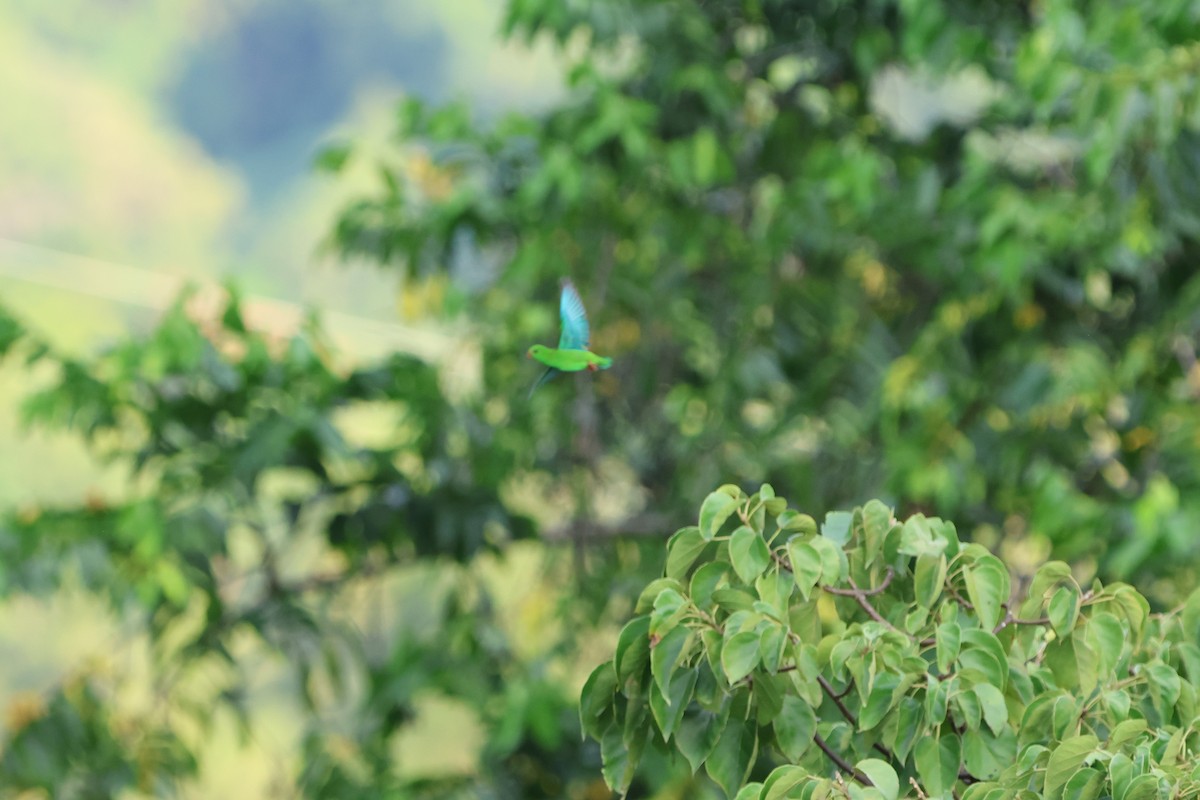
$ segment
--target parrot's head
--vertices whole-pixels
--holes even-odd
[[[542,345],[532,345],[527,352],[527,358],[536,358],[545,355],[548,350],[548,348]]]

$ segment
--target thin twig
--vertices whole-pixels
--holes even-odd
[[[892,630],[912,638],[912,635],[900,630],[878,612],[867,598],[880,593],[889,585],[894,575],[893,571],[889,566],[886,578],[881,585],[872,589],[866,590],[859,588],[851,577],[846,578],[852,587],[848,590],[827,586],[822,586],[822,590],[834,595],[852,597],[871,618]]]
[[[954,587],[951,581],[947,580],[944,585],[948,592],[959,604],[968,610],[974,611],[974,606],[970,601],[962,597]]]
[[[869,589],[862,589],[857,586],[852,577],[847,577],[852,589],[844,589],[828,586],[822,586],[823,590],[831,594],[842,596],[859,597],[868,597],[877,595],[883,593],[888,587],[892,581],[895,574],[893,568],[888,566],[883,582],[879,586]]]
[[[1004,619],[1001,620],[993,630],[993,634],[998,633],[1009,625],[1043,625],[1051,623],[1049,617],[1042,617],[1031,619],[1020,619],[1015,617],[1011,610],[1007,610]]]
[[[836,693],[831,685],[822,675],[818,675],[817,680],[827,697],[833,701],[843,716],[856,730],[859,725],[854,715],[840,699],[850,692],[850,686],[840,694]],[[877,751],[891,761],[895,761],[895,755],[881,744],[877,742],[871,746]]]
[[[869,787],[873,787],[874,785],[867,776],[856,769],[843,758],[829,747],[829,745],[821,738],[819,734],[814,733],[814,741],[819,748],[844,772],[852,776],[856,781],[865,786]]]

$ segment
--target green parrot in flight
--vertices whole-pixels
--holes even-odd
[[[560,372],[593,371],[610,368],[613,359],[597,355],[589,351],[590,331],[585,309],[579,294],[569,279],[563,279],[560,300],[561,335],[557,348],[552,348],[541,345],[532,345],[526,355],[546,365],[547,369],[530,391],[530,397],[536,389]]]

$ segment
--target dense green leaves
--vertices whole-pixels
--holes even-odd
[[[580,699],[585,728],[596,737],[597,719],[639,719],[622,733],[629,753],[648,735],[677,748],[694,770],[702,766],[728,797],[809,797],[829,790],[835,769],[854,797],[1011,797],[1092,798],[1149,792],[1159,779],[1178,789],[1195,786],[1198,711],[1195,691],[1179,670],[1200,668],[1200,649],[1181,623],[1184,607],[1162,617],[1141,619],[1142,605],[1129,587],[1095,585],[1081,595],[1069,570],[1051,564],[1036,573],[1028,600],[1011,599],[1009,575],[997,558],[978,545],[960,545],[952,525],[926,516],[895,525],[878,503],[835,516],[822,534],[800,533],[785,541],[767,536],[789,512],[776,503],[754,514],[762,498],[780,499],[766,486],[757,496],[730,495],[744,523],[728,537],[717,537],[691,570],[690,590],[680,592],[685,580],[658,579],[644,593],[670,612],[656,629],[637,616],[624,630],[617,646],[617,665],[646,651],[632,637],[649,637],[655,680],[648,698],[636,679],[613,691],[613,673],[605,664],[589,680]],[[921,564],[930,564],[943,583],[933,592],[916,579]],[[1141,640],[1130,640],[1131,616],[1146,628]],[[775,766],[761,783],[746,781],[768,765]],[[597,710],[597,696],[612,699],[611,709]],[[694,529],[684,529],[670,541],[674,548]]]

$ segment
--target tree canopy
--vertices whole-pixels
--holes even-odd
[[[182,300],[151,333],[85,359],[54,352],[7,313],[0,317],[0,350],[53,376],[25,404],[31,424],[75,430],[130,477],[126,493],[59,508],[22,509],[0,521],[0,592],[48,593],[70,573],[150,635],[160,705],[131,722],[113,701],[113,678],[81,670],[13,724],[0,748],[0,785],[169,795],[191,778],[215,709],[232,710],[253,730],[245,643],[286,663],[304,734],[287,779],[304,796],[585,797],[636,781],[643,792],[782,797],[789,791],[900,794],[910,776],[929,798],[970,786],[972,798],[1035,780],[1051,795],[1153,797],[1145,776],[1186,787],[1194,736],[1195,608],[1177,619],[1197,575],[1200,281],[1193,268],[1200,228],[1200,20],[1189,2],[743,2],[510,0],[504,35],[553,41],[568,69],[566,99],[547,112],[483,118],[462,104],[400,103],[394,150],[374,164],[379,183],[330,222],[330,248],[404,273],[406,306],[457,333],[451,358],[434,364],[406,354],[355,365],[328,348],[316,324],[281,342],[247,325],[235,291],[216,319],[196,317]],[[469,771],[419,778],[395,766],[399,737],[431,694],[470,706],[486,741]],[[589,309],[595,350],[615,358],[612,370],[552,382],[526,401],[537,372],[522,355],[531,343],[554,341],[559,278],[572,277]],[[548,618],[533,650],[516,636],[486,568],[517,542],[545,545]],[[422,626],[374,623],[347,596],[415,574]],[[363,156],[347,141],[317,158],[328,174]],[[591,673],[579,721],[576,694],[608,635],[616,661]],[[761,484],[779,487],[796,509],[782,508]],[[1139,679],[1117,687],[1111,671],[1132,669]],[[746,528],[719,530],[737,512]]]

